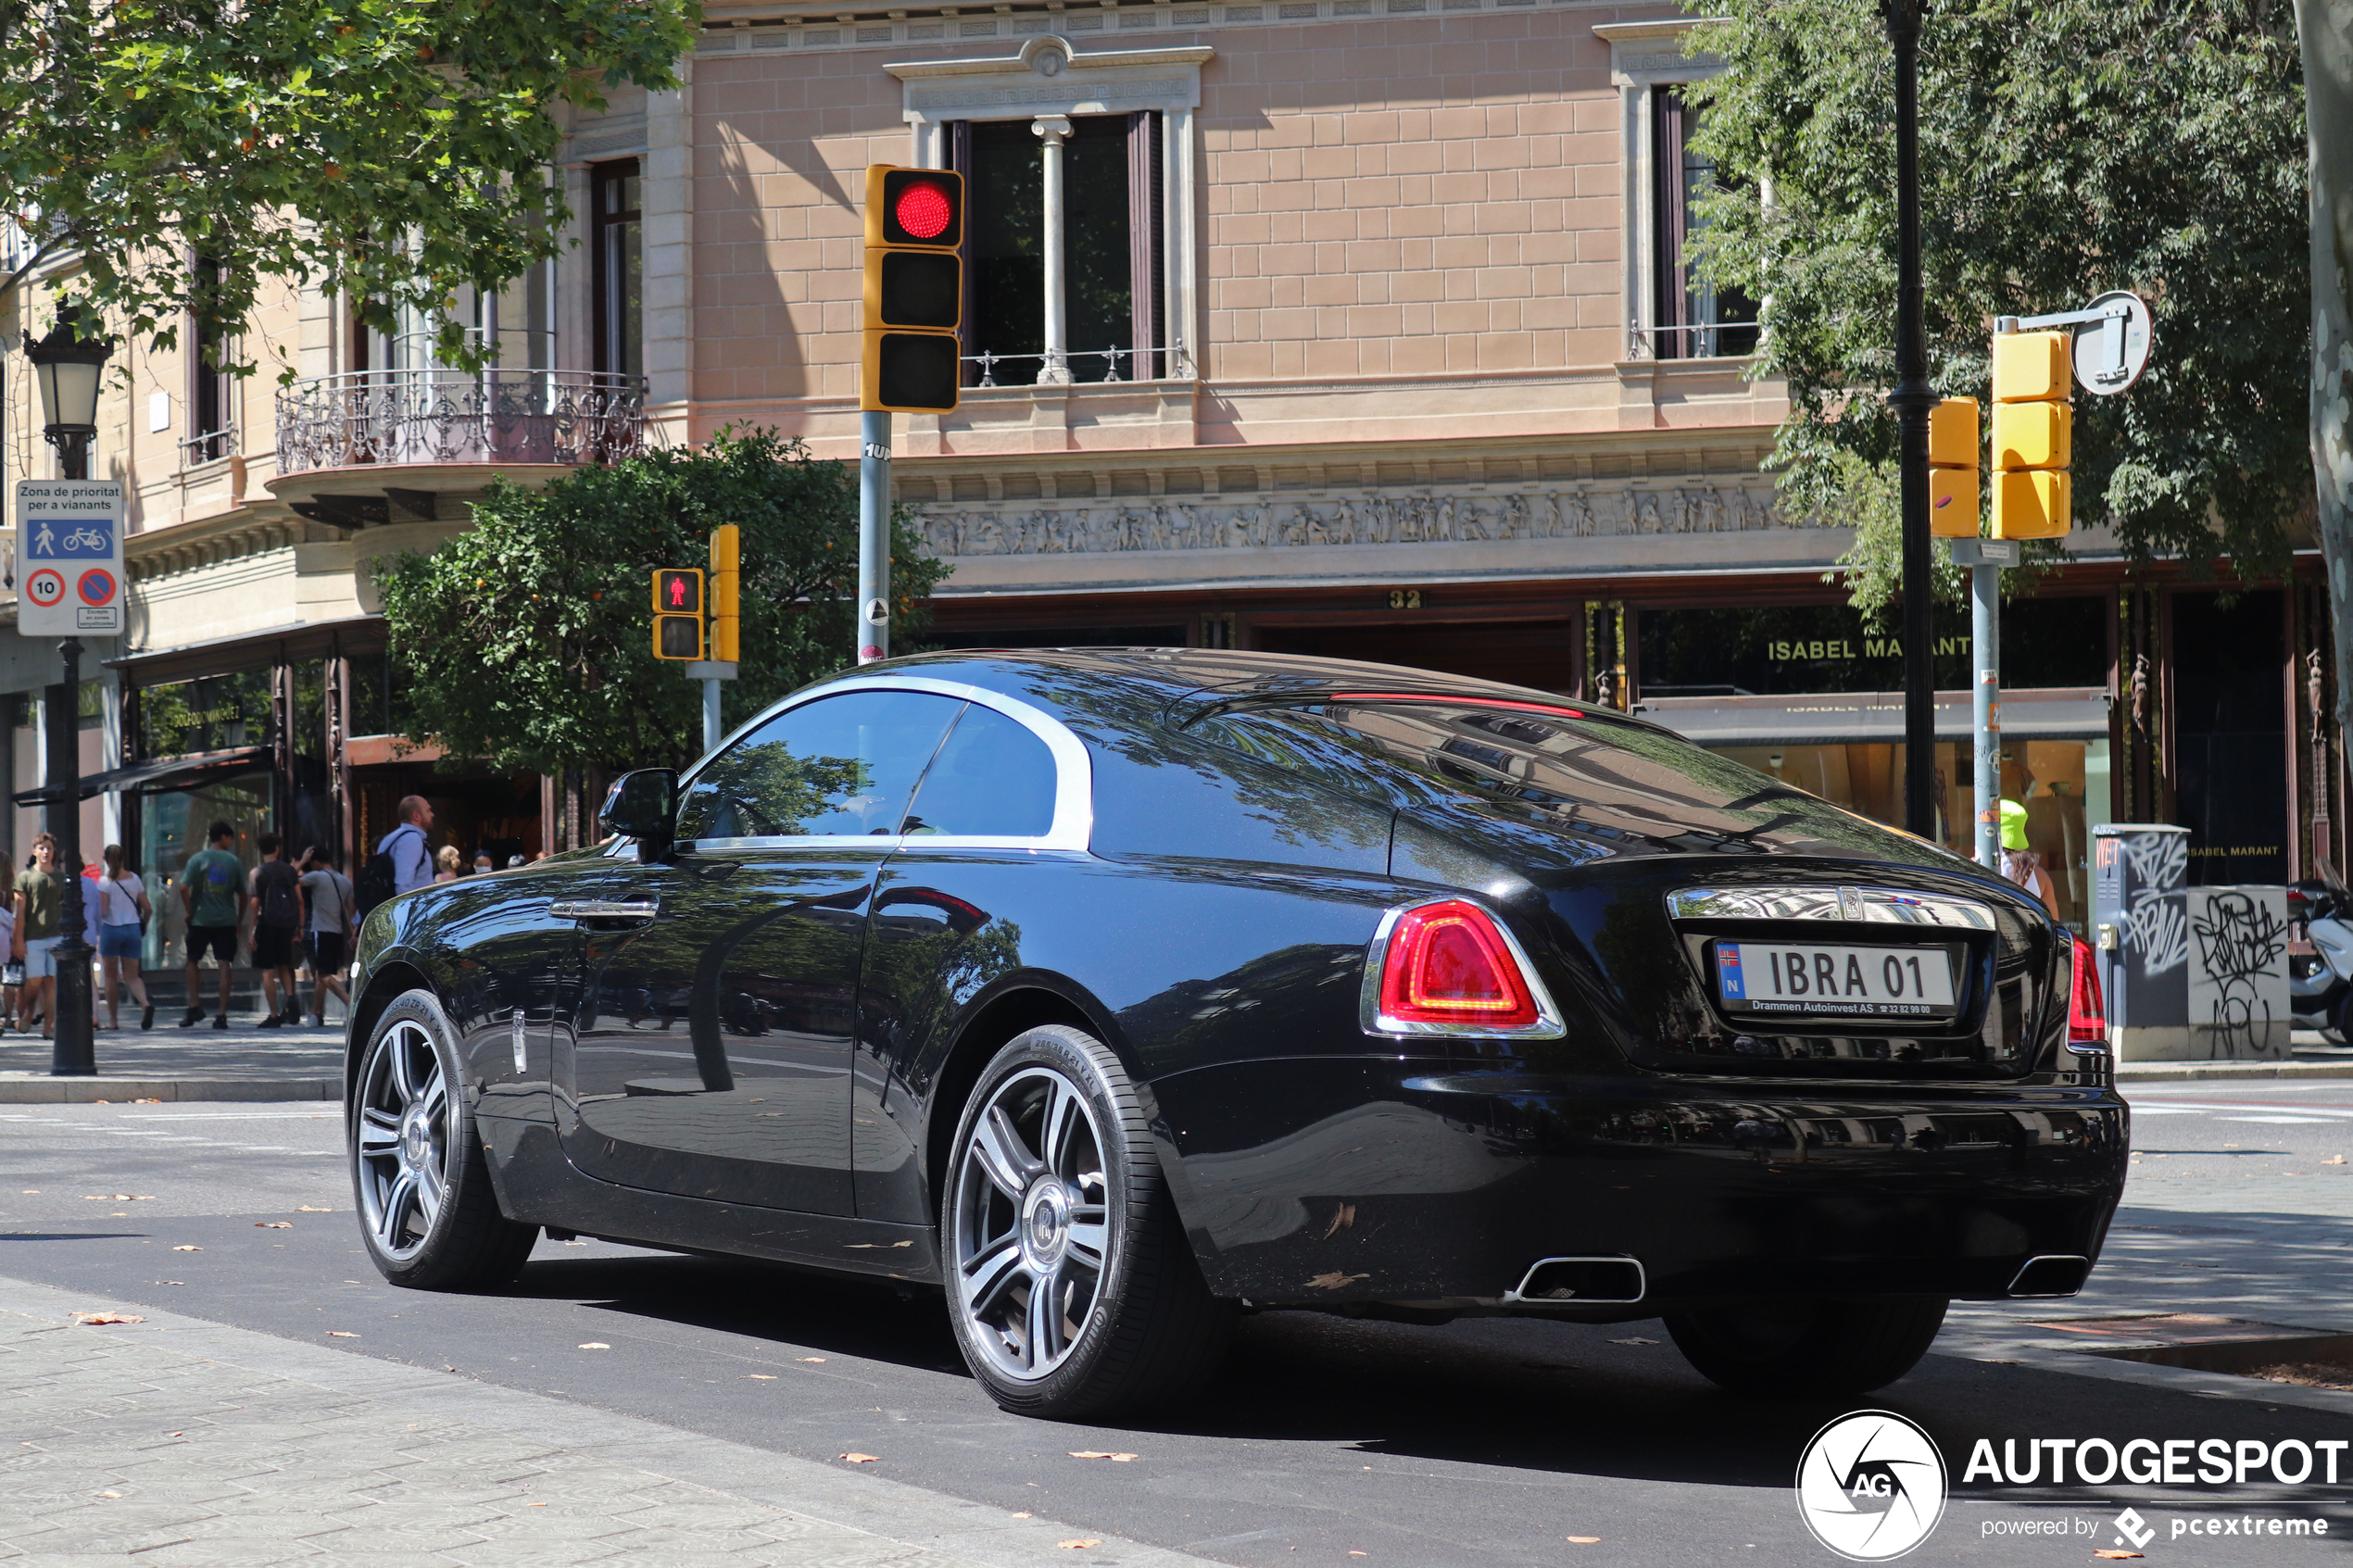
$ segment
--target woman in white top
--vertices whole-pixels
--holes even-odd
[[[145,987],[141,972],[144,923],[152,909],[140,877],[126,869],[122,847],[109,844],[104,850],[106,874],[98,883],[99,910],[97,945],[104,982],[108,1029],[118,1029],[120,991],[126,983],[142,1008],[142,1030],[153,1027],[154,1008]]]

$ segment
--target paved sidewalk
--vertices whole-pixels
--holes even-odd
[[[65,1568],[136,1560],[161,1568],[359,1561],[384,1566],[657,1563],[934,1568],[1025,1568],[1043,1563],[1188,1568],[1202,1559],[954,1499],[853,1470],[771,1453],[442,1372],[393,1363],[0,1278],[0,1562]],[[119,1309],[144,1317],[138,1323],[82,1325],[71,1314]]]
[[[331,1013],[327,1027],[255,1028],[253,1011],[232,1013],[233,1028],[216,1031],[208,1021],[193,1028],[177,1028],[178,1011],[166,1018],[159,1010],[157,1028],[141,1032],[132,1014],[124,1030],[99,1030],[94,1037],[95,1078],[50,1077],[53,1041],[15,1032],[0,1035],[0,1104],[120,1101],[137,1099],[223,1101],[341,1098],[344,1036],[339,1009]]]

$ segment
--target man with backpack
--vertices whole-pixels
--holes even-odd
[[[357,888],[357,914],[363,919],[382,901],[434,882],[434,858],[426,835],[434,819],[431,806],[422,796],[404,797],[396,807],[399,823],[381,839],[374,853],[363,866]]]
[[[233,976],[246,899],[245,868],[232,847],[236,833],[227,821],[214,821],[208,829],[208,847],[189,857],[182,868],[180,888],[186,916],[186,987],[188,1005],[181,1027],[193,1026],[206,1016],[199,999],[199,961],[209,951],[219,965],[219,1009],[214,1020],[215,1029],[227,1029]]]
[[[268,1028],[300,1022],[300,1007],[295,993],[294,952],[303,922],[298,872],[283,857],[279,836],[273,833],[263,833],[257,841],[264,860],[252,872],[251,899],[247,911],[246,934],[256,967],[260,971],[265,1011],[258,1027]]]

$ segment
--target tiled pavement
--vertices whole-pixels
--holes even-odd
[[[770,1453],[445,1373],[359,1357],[132,1306],[144,1322],[87,1326],[71,1315],[109,1306],[46,1287],[0,1280],[0,1562],[67,1568],[135,1561],[160,1568],[348,1562],[380,1565],[560,1565],[627,1562],[686,1568],[700,1563],[998,1568],[1049,1562],[1177,1568],[1202,1560],[938,1495],[849,1469]]]

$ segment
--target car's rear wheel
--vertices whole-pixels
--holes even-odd
[[[1003,1047],[982,1073],[960,1117],[943,1186],[941,1230],[950,1320],[965,1361],[1000,1406],[1016,1413],[1073,1420],[1148,1404],[1188,1391],[1213,1367],[1231,1329],[1232,1308],[1210,1296],[1166,1191],[1134,1088],[1110,1049],[1079,1029],[1051,1024],[1027,1031]]]
[[[364,1242],[378,1271],[397,1286],[440,1291],[503,1285],[519,1270],[537,1236],[537,1227],[509,1221],[499,1210],[471,1108],[463,1093],[455,1033],[434,995],[420,988],[396,997],[377,1020],[362,1060],[348,1128],[349,1158]]]
[[[1941,1326],[1948,1302],[1938,1298],[1871,1300],[1803,1300],[1747,1303],[1738,1307],[1667,1315],[1664,1323],[1686,1360],[1706,1378],[1733,1392],[1768,1396],[1860,1394],[1890,1384],[1912,1369],[1930,1348]]]

